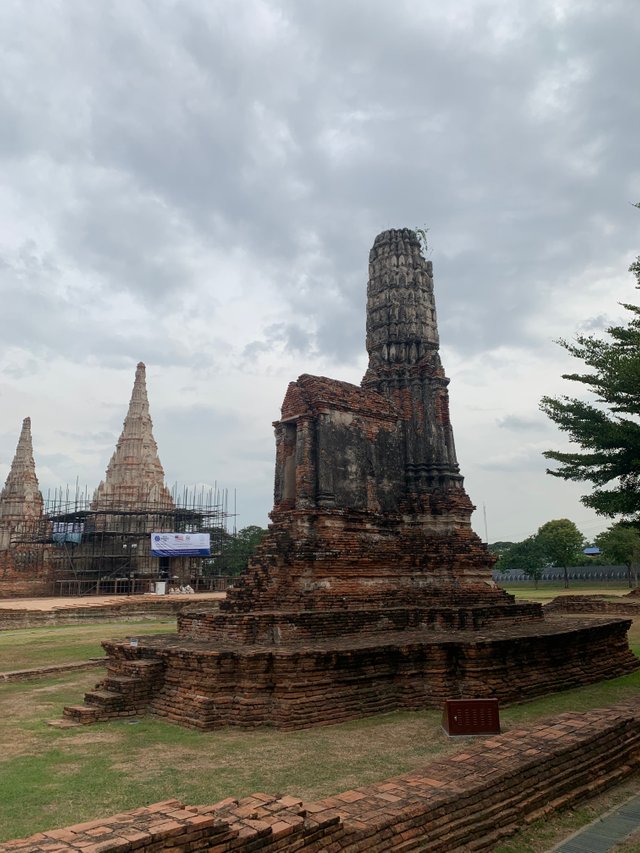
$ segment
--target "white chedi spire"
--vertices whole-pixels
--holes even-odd
[[[146,384],[145,365],[141,361],[137,366],[134,384],[128,411],[123,424],[123,429],[106,471],[105,479],[100,483],[94,494],[92,508],[97,511],[108,510],[134,511],[151,508],[160,509],[170,509],[175,505],[164,482],[164,471],[159,459],[157,445],[153,435]]]

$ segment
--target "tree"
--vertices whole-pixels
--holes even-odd
[[[494,554],[499,558],[510,551],[516,543],[509,541],[499,541],[487,545],[489,551]],[[496,564],[496,569],[498,569],[498,564]]]
[[[537,541],[545,556],[547,561],[553,565],[564,569],[564,585],[567,589],[569,585],[567,567],[574,564],[582,556],[581,551],[584,546],[584,537],[573,522],[568,519],[558,519],[547,522],[539,528],[536,535]]]
[[[522,571],[533,580],[536,590],[544,567],[547,563],[546,555],[537,536],[533,535],[521,542],[513,544],[501,554],[496,566],[500,571],[515,570]]]
[[[224,572],[235,576],[246,570],[249,561],[267,530],[255,525],[250,525],[238,531],[236,535],[229,538],[223,551],[222,562]]]
[[[606,558],[614,563],[620,563],[626,565],[629,587],[632,587],[632,566],[640,560],[640,534],[635,527],[620,522],[613,525],[605,531],[597,536],[595,540],[596,544],[601,550]]]
[[[238,575],[246,569],[250,559],[267,530],[255,525],[250,525],[231,535],[222,528],[211,528],[212,548],[212,556],[203,562],[204,575]]]
[[[640,306],[623,303],[623,307],[631,314],[627,325],[608,327],[605,338],[578,335],[574,344],[563,340],[558,341],[569,353],[584,362],[589,371],[582,373],[564,374],[563,378],[578,383],[596,397],[591,403],[572,397],[543,397],[540,407],[583,451],[546,451],[543,456],[560,464],[557,469],[548,469],[547,473],[566,480],[591,482],[594,488],[591,494],[582,497],[583,503],[602,515],[636,517],[640,514],[640,365]],[[628,269],[636,276],[636,288],[640,288],[640,255]]]

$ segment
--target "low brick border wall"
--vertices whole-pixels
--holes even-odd
[[[415,850],[448,853],[458,850],[490,850],[499,840],[532,821],[599,792],[630,775],[640,767],[640,699],[585,713],[565,713],[526,729],[518,729],[477,742],[458,753],[413,772],[310,803],[293,798],[258,794],[239,800],[229,799],[210,806],[185,806],[177,799],[61,829],[48,831],[0,845],[0,853],[33,853],[81,851],[85,853],[159,853],[165,851],[224,853],[231,851],[307,851],[311,853],[384,853]]]
[[[70,672],[94,668],[104,668],[107,662],[107,658],[96,658],[85,661],[20,670],[0,672],[0,683],[14,682],[35,679]]]
[[[70,606],[62,605],[49,610],[31,610],[15,608],[0,608],[0,631],[39,627],[110,621],[134,622],[165,615],[176,616],[182,610],[195,604],[188,596],[167,596],[156,599],[141,599],[137,601],[116,602],[102,605]],[[214,609],[219,606],[219,600],[211,599],[207,603],[207,608]],[[200,609],[204,606],[201,600],[198,604]]]
[[[615,597],[607,597],[580,595],[560,595],[543,606],[544,613],[581,614],[592,614],[622,616],[640,617],[640,598],[627,596]]]

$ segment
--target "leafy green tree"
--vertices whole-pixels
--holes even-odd
[[[582,497],[583,503],[602,515],[636,517],[640,514],[640,365],[640,306],[626,303],[622,305],[630,314],[627,324],[608,327],[605,338],[578,335],[574,344],[560,339],[559,344],[586,365],[586,372],[564,374],[563,378],[577,383],[594,396],[592,403],[568,396],[542,398],[540,407],[581,450],[563,452],[550,450],[543,454],[560,465],[555,469],[548,469],[547,473],[567,480],[591,482],[594,487],[592,493]],[[628,269],[636,276],[636,288],[640,288],[640,255]]]
[[[500,571],[515,570],[522,571],[533,580],[536,590],[544,568],[547,564],[547,557],[536,534],[518,543],[513,544],[501,554],[496,566]]]
[[[250,525],[238,531],[236,535],[229,537],[223,548],[222,560],[223,570],[225,574],[237,575],[246,570],[249,560],[254,553],[267,530],[255,525]]]
[[[585,538],[574,523],[568,519],[558,519],[547,522],[539,528],[535,537],[545,556],[547,562],[553,565],[564,569],[564,583],[565,589],[569,587],[568,572],[568,566],[573,565],[582,558],[581,550],[584,546]]]
[[[499,558],[510,551],[510,550],[516,543],[509,541],[500,541],[488,544],[488,550]],[[494,567],[498,570],[504,570],[499,568],[498,563],[500,562],[500,558]]]
[[[212,555],[204,561],[203,566],[205,575],[217,576],[222,575],[238,575],[246,569],[250,558],[267,530],[255,525],[250,525],[240,530],[234,535],[221,528],[212,529]]]
[[[640,534],[635,527],[620,522],[613,525],[596,537],[595,542],[607,559],[614,563],[620,563],[626,565],[629,587],[632,587],[632,568],[640,559]]]

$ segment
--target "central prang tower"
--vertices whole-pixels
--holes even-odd
[[[370,253],[367,298],[367,348],[370,364],[361,385],[364,389],[377,392],[394,403],[404,421],[404,467],[407,496],[411,496],[416,508],[429,506],[427,496],[437,490],[462,488],[462,482],[456,457],[452,427],[450,422],[447,387],[450,381],[445,377],[440,358],[431,262],[423,257],[416,233],[408,229],[385,231],[377,237]]]
[[[472,504],[465,491],[456,456],[448,402],[448,383],[440,359],[431,262],[424,259],[415,231],[403,229],[385,231],[376,238],[370,253],[367,298],[367,346],[370,362],[360,387],[322,377],[303,375],[289,386],[276,429],[276,468],[272,536],[278,536],[276,550],[270,537],[265,545],[271,555],[268,579],[264,575],[262,558],[237,589],[231,591],[223,608],[255,610],[297,606],[307,610],[328,608],[443,604],[450,607],[482,601],[485,606],[503,605],[508,597],[491,582],[491,567],[495,560],[471,528]]]
[[[276,426],[276,457],[273,520],[247,571],[217,610],[199,604],[179,614],[177,636],[142,638],[135,648],[126,643],[106,643],[109,675],[84,706],[65,709],[67,717],[88,722],[120,714],[151,712],[204,730],[226,725],[296,728],[324,724],[383,711],[439,706],[446,698],[497,698],[507,703],[629,672],[638,666],[625,637],[630,620],[545,618],[539,603],[516,603],[491,578],[492,555],[470,527],[472,505],[462,486],[449,416],[447,383],[440,363],[431,264],[422,257],[416,233],[405,229],[382,232],[376,239],[370,255],[367,312],[369,366],[361,386],[305,373],[289,385]]]

